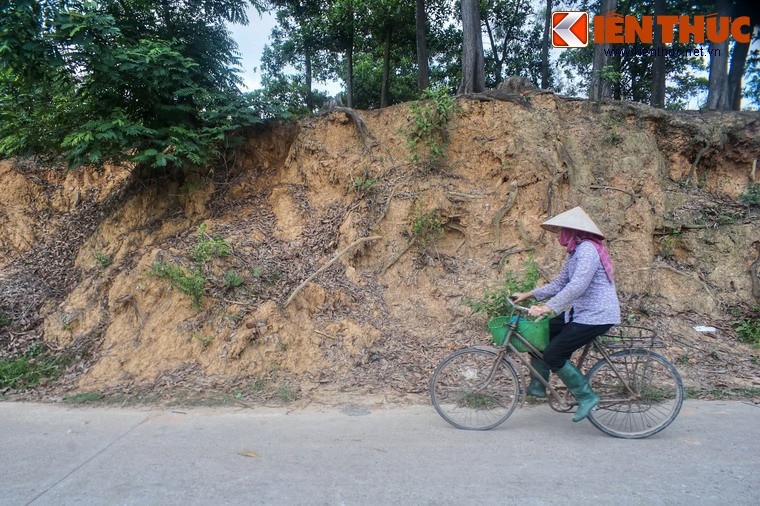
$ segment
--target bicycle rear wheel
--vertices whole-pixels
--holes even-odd
[[[486,430],[496,427],[507,419],[516,408],[519,395],[519,382],[517,374],[511,364],[503,359],[497,364],[496,353],[490,350],[475,348],[469,348],[455,352],[438,365],[431,379],[430,392],[432,403],[438,413],[450,424],[460,429],[471,430]]]
[[[678,414],[682,405],[684,394],[683,384],[679,374],[673,365],[662,356],[644,349],[632,349],[615,353],[609,356],[614,368],[605,360],[599,360],[587,374],[591,387],[601,398],[596,410],[591,412],[588,417],[590,422],[596,427],[607,434],[620,438],[635,439],[648,437],[659,432],[671,424]]]

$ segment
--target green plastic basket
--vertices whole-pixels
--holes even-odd
[[[488,327],[492,335],[492,341],[495,345],[500,346],[504,344],[509,329],[507,325],[510,318],[509,316],[499,316],[488,321]]]
[[[529,343],[541,351],[544,350],[549,343],[549,319],[545,318],[539,322],[520,318],[518,322],[517,330]],[[493,319],[488,322],[488,326],[492,336],[492,341],[495,345],[500,346],[504,344],[509,328],[508,324],[514,322],[515,316],[501,316]],[[513,338],[511,343],[518,352],[528,352],[528,349],[519,339]]]

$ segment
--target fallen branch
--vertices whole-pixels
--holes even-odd
[[[465,199],[481,199],[485,197],[481,195],[472,195],[460,192],[452,191],[450,191],[446,193],[453,197],[455,197]]]
[[[310,276],[295,289],[286,301],[282,308],[284,308],[288,306],[299,292],[313,279],[336,262],[340,258],[354,247],[362,243],[369,241],[381,239],[383,236],[373,236],[371,237],[367,237],[361,238],[355,241],[335,255],[332,259]]]
[[[591,185],[590,188],[591,189],[606,190],[610,190],[622,192],[627,194],[634,198],[636,197],[633,193],[626,190],[614,187],[608,186],[595,185]]]
[[[384,275],[410,248],[416,243],[416,238],[412,238],[400,252],[396,254],[394,258],[382,269],[380,275]]]
[[[333,340],[337,340],[337,337],[331,335],[316,329],[313,329],[313,332],[324,337],[326,337]]]

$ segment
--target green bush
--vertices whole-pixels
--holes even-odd
[[[484,289],[482,298],[476,299],[465,298],[464,303],[470,307],[475,313],[484,313],[489,320],[496,317],[510,314],[512,311],[510,303],[505,299],[515,292],[524,292],[533,290],[536,286],[540,276],[537,264],[532,256],[524,263],[524,269],[522,273],[517,273],[509,269],[505,274],[503,284],[494,290]]]

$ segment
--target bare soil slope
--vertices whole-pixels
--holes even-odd
[[[13,322],[2,329],[2,349],[8,354],[41,337],[50,347],[75,350],[81,360],[48,390],[64,396],[76,391],[173,393],[213,388],[254,398],[273,393],[318,398],[350,393],[400,395],[423,393],[435,364],[452,349],[487,339],[484,316],[474,314],[462,301],[500,283],[506,271],[519,271],[531,253],[548,279],[560,269],[564,251],[538,225],[548,217],[576,205],[583,206],[607,234],[627,322],[653,327],[670,346],[664,353],[677,362],[689,388],[760,387],[759,352],[737,342],[731,324],[741,312],[760,303],[760,230],[757,211],[740,204],[737,197],[749,181],[760,150],[760,113],[673,113],[635,105],[566,100],[551,94],[533,94],[528,100],[486,101],[462,99],[450,125],[446,161],[435,168],[411,164],[406,138],[408,105],[360,113],[367,127],[366,138],[349,115],[338,112],[249,132],[245,145],[227,167],[215,167],[213,177],[190,176],[182,183],[135,181],[125,167],[65,173],[11,160],[0,164],[0,218],[5,233],[0,238],[0,306]],[[159,264],[193,268],[192,248],[214,236],[228,242],[232,254],[207,260],[200,271],[207,279],[200,307],[166,280],[151,274]],[[409,244],[415,218],[437,212],[443,223],[443,236],[424,247]],[[380,237],[358,244],[310,282],[285,306],[294,289],[349,245],[364,237]],[[716,326],[717,332],[702,335],[692,328],[696,324]],[[508,202],[512,204],[497,226],[494,219]]]

